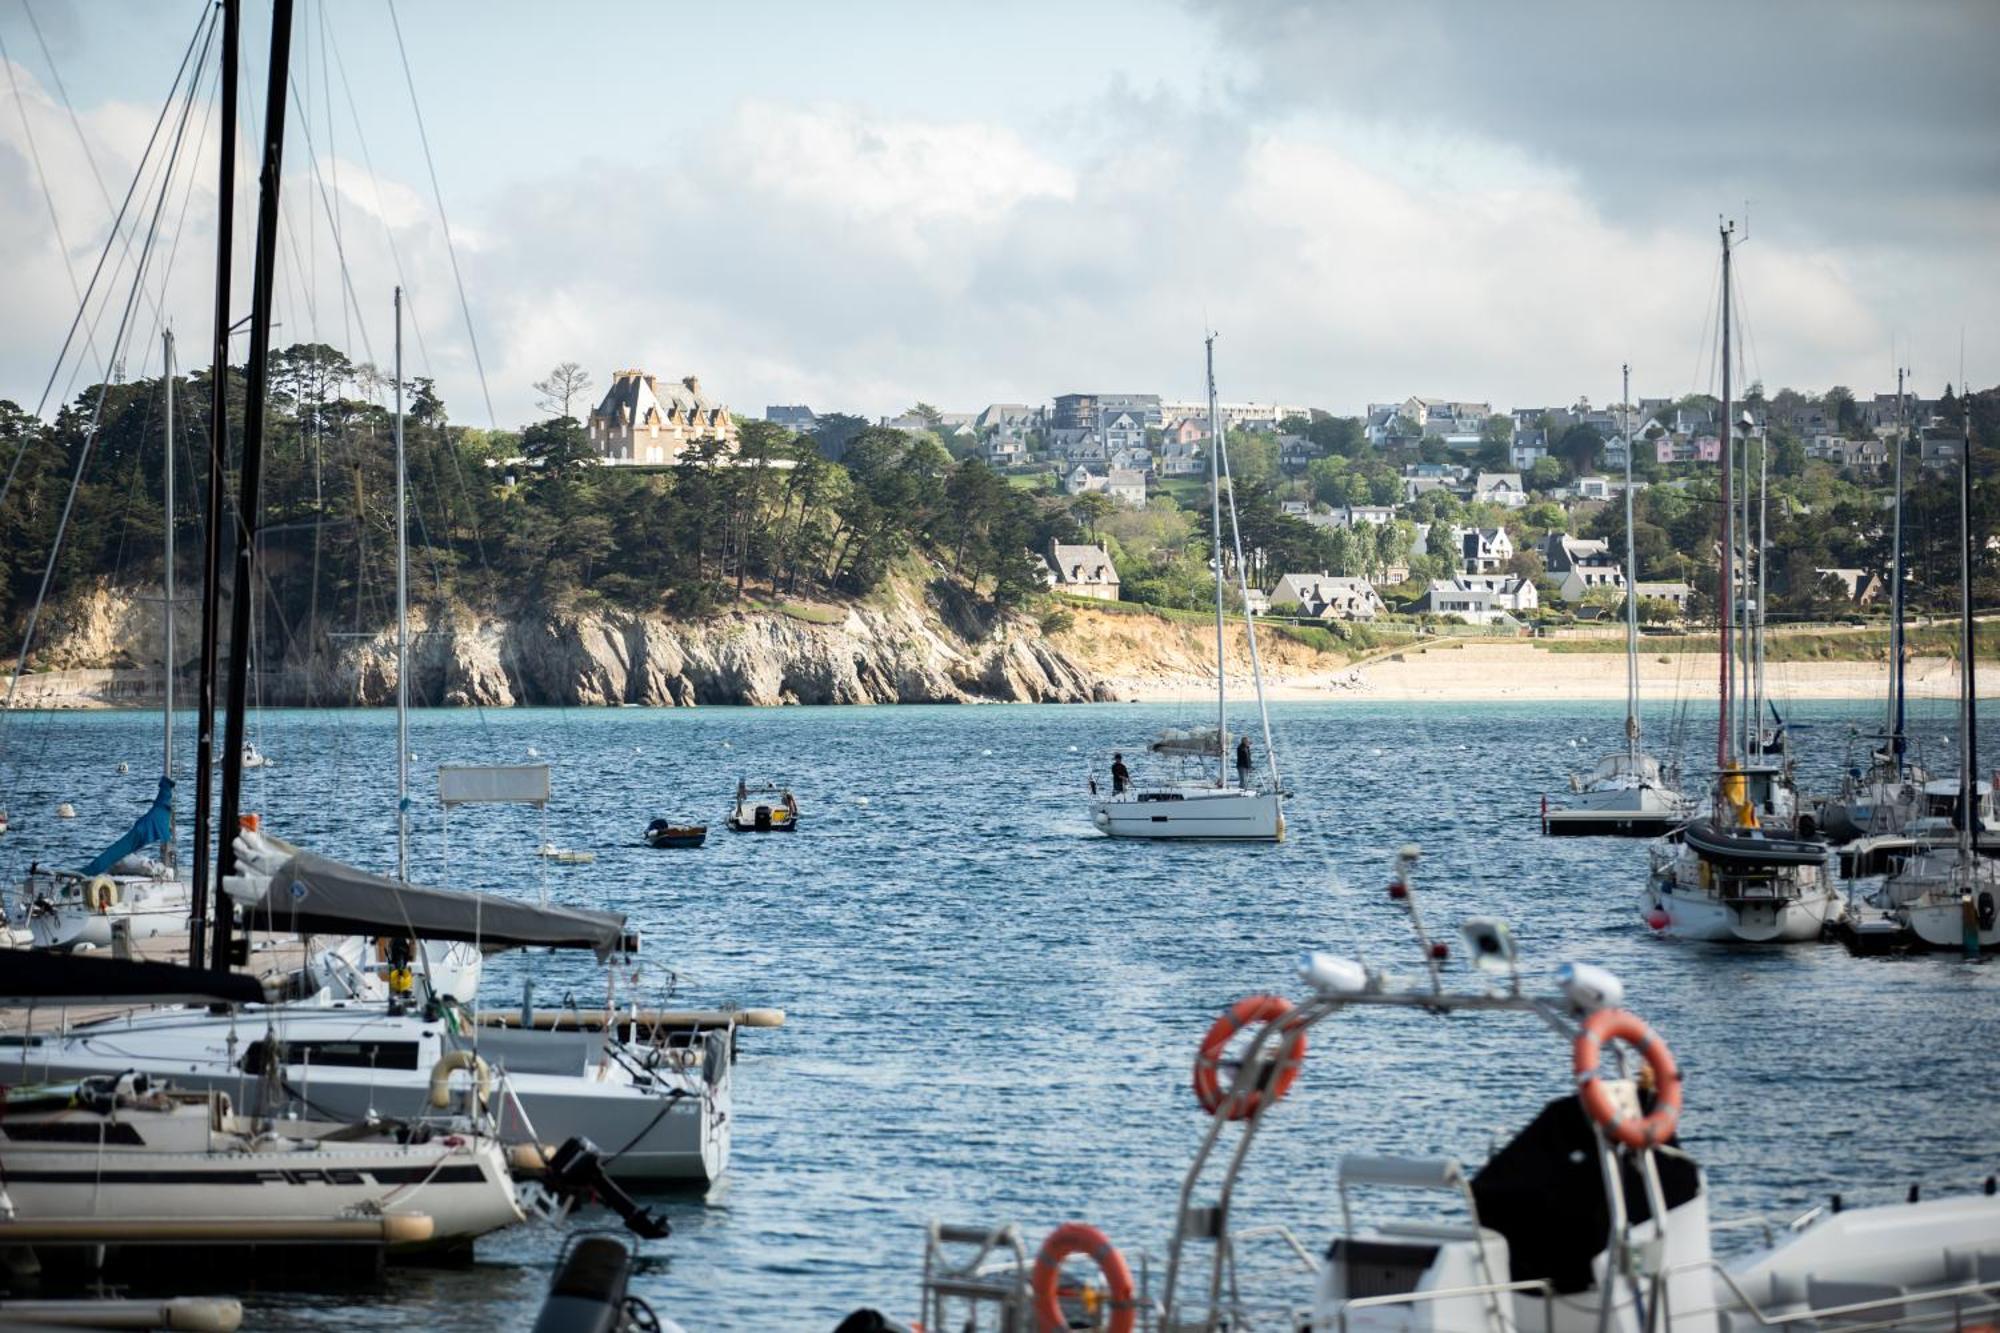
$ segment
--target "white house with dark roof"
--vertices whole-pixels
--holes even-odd
[[[1316,574],[1289,574],[1281,577],[1269,593],[1268,606],[1273,613],[1322,619],[1371,620],[1387,610],[1375,587],[1367,579],[1335,576],[1323,572]]]
[[[1564,575],[1559,586],[1559,594],[1565,602],[1575,603],[1583,601],[1590,593],[1606,589],[1622,594],[1626,585],[1624,570],[1615,560],[1599,563],[1575,563]]]
[[[1517,587],[1496,589],[1475,578],[1462,577],[1452,579],[1431,581],[1426,592],[1417,602],[1415,608],[1418,612],[1457,618],[1473,625],[1514,624],[1514,611],[1522,608],[1519,604],[1523,595]],[[1526,596],[1532,598],[1534,585],[1526,580],[1513,579],[1513,585],[1526,584]]]
[[[726,406],[709,399],[695,375],[664,386],[651,374],[639,369],[617,371],[603,399],[587,420],[587,436],[606,464],[672,464],[691,445],[712,441],[733,447],[737,437],[736,422]]]
[[[1473,501],[1492,503],[1515,509],[1525,507],[1529,497],[1519,472],[1492,473],[1480,472],[1475,479],[1472,496]]]
[[[1051,571],[1052,585],[1056,590],[1073,595],[1109,601],[1118,600],[1120,584],[1119,576],[1107,552],[1100,545],[1064,544],[1052,540],[1046,558]]]
[[[1497,528],[1462,528],[1454,530],[1464,569],[1472,573],[1497,573],[1516,553],[1510,536],[1505,529]]]
[[[1107,474],[1106,490],[1113,500],[1133,508],[1144,508],[1147,497],[1145,472],[1136,469],[1114,468]]]

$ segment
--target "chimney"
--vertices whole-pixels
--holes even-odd
[[[685,388],[692,394],[700,395],[701,389],[698,377],[690,375],[683,378],[682,382]]]

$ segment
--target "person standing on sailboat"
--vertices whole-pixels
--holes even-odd
[[[1246,735],[1240,738],[1235,753],[1235,762],[1240,788],[1249,789],[1252,766],[1252,751],[1250,738]]]
[[[1122,795],[1128,790],[1130,783],[1130,772],[1123,760],[1122,753],[1114,753],[1111,769],[1111,775],[1114,795]]]

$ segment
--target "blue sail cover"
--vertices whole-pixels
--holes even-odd
[[[129,831],[90,861],[79,873],[86,877],[104,873],[126,856],[142,848],[167,841],[171,837],[174,782],[163,775],[154,803],[135,823]]]

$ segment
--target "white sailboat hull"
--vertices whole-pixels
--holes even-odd
[[[32,1039],[19,1064],[32,1077],[46,1082],[141,1070],[183,1088],[226,1092],[242,1106],[257,1080],[243,1065],[266,1025],[288,1046],[285,1081],[323,1117],[358,1122],[374,1117],[414,1118],[430,1114],[430,1072],[447,1049],[473,1047],[471,1040],[445,1041],[441,1022],[410,1014],[391,1016],[379,1007],[288,1007],[213,1018],[197,1011],[169,1010],[82,1027],[62,1036]],[[506,1081],[495,1088],[493,1108],[503,1142],[557,1144],[573,1136],[587,1137],[606,1154],[605,1168],[618,1180],[705,1187],[727,1168],[731,1138],[731,1062],[726,1034],[712,1033],[720,1050],[659,1051],[625,1047],[623,1060],[606,1056],[602,1034],[481,1029],[476,1049]],[[655,1062],[635,1073],[631,1065],[642,1059]]]
[[[1840,899],[1818,867],[1795,868],[1766,886],[1748,885],[1711,870],[1706,885],[1698,858],[1687,853],[1656,865],[1642,894],[1641,912],[1648,925],[1661,937],[1701,941],[1770,944],[1801,943],[1817,941],[1840,909]]]
[[[190,912],[190,885],[179,881],[112,877],[118,888],[118,901],[98,911],[86,903],[80,885],[52,899],[44,895],[28,909],[27,926],[35,947],[65,949],[81,946],[108,948],[113,942],[114,923],[123,922],[127,939],[136,942],[186,931]]]
[[[1282,841],[1285,825],[1280,794],[1212,787],[1148,789],[1090,803],[1092,823],[1109,837],[1228,841]]]

